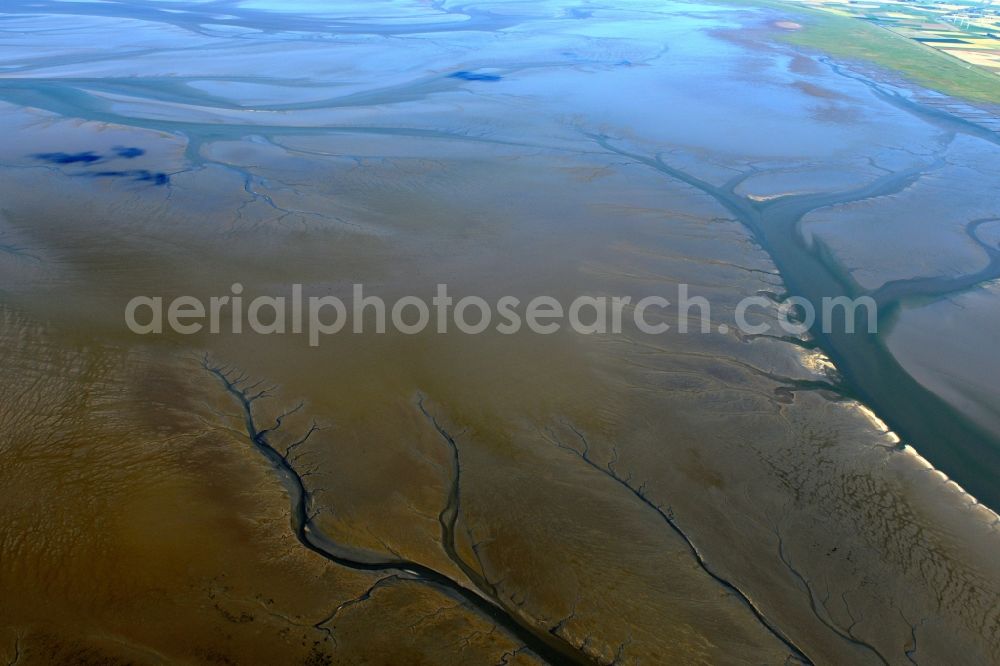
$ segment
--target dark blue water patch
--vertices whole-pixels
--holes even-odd
[[[136,147],[115,147],[114,149],[116,156],[127,159],[133,159],[145,154],[146,150]]]
[[[56,164],[61,164],[65,165],[79,163],[90,164],[102,160],[101,156],[89,151],[78,153],[66,153],[62,152],[44,153],[34,155],[35,158]]]
[[[143,169],[139,170],[130,170],[104,171],[93,173],[93,177],[110,178],[130,178],[135,181],[140,182],[147,182],[155,186],[162,186],[167,185],[170,181],[170,175],[162,172],[153,172]]]
[[[146,172],[142,176],[138,177],[137,180],[150,182],[155,186],[162,186],[166,185],[170,182],[170,178],[168,174],[161,172],[152,173]]]
[[[494,74],[483,73],[461,70],[448,75],[451,78],[455,78],[470,81],[488,81],[492,82],[501,80],[502,76]]]

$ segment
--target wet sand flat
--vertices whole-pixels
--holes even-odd
[[[0,245],[0,444],[7,464],[0,471],[0,654],[17,663],[837,664],[996,663],[1000,658],[997,474],[1000,470],[1000,423],[990,382],[977,373],[993,355],[973,329],[991,325],[1000,270],[993,175],[1000,166],[1000,137],[865,69],[778,42],[779,9],[690,3],[542,4],[351,3],[105,3],[14,0],[0,11]],[[122,319],[134,296],[230,296],[236,282],[246,300],[303,285],[305,295],[350,298],[355,282],[389,302],[409,295],[429,300],[443,282],[456,297],[667,296],[683,285],[712,303],[707,332],[681,334],[670,310],[661,315],[675,330],[654,336],[627,322],[621,333],[337,333],[312,346],[306,335],[235,333],[226,319],[219,333],[135,335]],[[754,320],[776,324],[788,297],[871,296],[879,305],[879,334],[745,334],[733,324],[741,299],[759,297]]]

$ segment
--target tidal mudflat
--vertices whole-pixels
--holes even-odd
[[[456,664],[953,664],[1000,662],[1000,409],[991,371],[1000,273],[1000,139],[968,109],[870,67],[787,44],[779,36],[794,22],[777,7],[673,2],[567,3],[76,2],[8,0],[0,11],[0,339],[0,503],[0,651],[11,663]],[[712,304],[709,333],[507,334],[341,332],[312,347],[302,335],[235,333],[136,335],[122,322],[126,303],[136,295],[209,299],[236,284],[247,299],[303,285],[307,295],[350,298],[354,282],[385,298],[430,297],[442,282],[457,296],[663,295],[683,284]],[[871,296],[879,305],[879,333],[744,334],[731,325],[741,299],[764,296],[755,321],[776,322],[790,297]]]

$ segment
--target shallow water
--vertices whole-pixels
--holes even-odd
[[[38,663],[81,658],[135,661],[373,663],[784,663],[945,663],[958,649],[973,664],[999,659],[997,516],[979,503],[995,506],[1000,417],[976,359],[994,356],[972,330],[995,310],[995,228],[980,220],[996,214],[1000,141],[956,118],[934,113],[867,74],[775,42],[773,9],[690,3],[523,3],[25,2],[12,0],[0,12],[0,266],[3,279],[4,515],[0,538],[7,651]],[[252,295],[283,295],[297,282],[311,295],[349,296],[354,282],[390,300],[409,294],[430,298],[442,282],[457,296],[673,295],[681,282],[712,302],[711,334],[593,335],[337,334],[312,347],[303,335],[219,334],[136,336],[122,322],[126,302],[136,295],[226,295],[235,281]],[[746,336],[732,332],[734,309],[744,296],[770,295],[756,317],[774,322],[782,297],[869,293],[885,306],[882,336]],[[971,310],[943,316],[944,297]],[[268,399],[251,400],[257,382],[272,388]],[[147,622],[127,599],[142,597]]]

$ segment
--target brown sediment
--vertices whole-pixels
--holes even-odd
[[[362,571],[388,571],[396,573],[381,578],[361,595],[347,603],[351,605],[369,599],[376,589],[391,582],[404,579],[423,583],[440,589],[477,610],[520,640],[531,650],[551,664],[583,664],[592,662],[590,657],[567,644],[555,633],[540,631],[532,618],[523,618],[507,609],[483,574],[467,564],[456,551],[454,529],[459,513],[461,469],[456,442],[425,409],[422,395],[418,400],[418,406],[449,446],[452,460],[451,480],[446,495],[447,499],[439,518],[442,530],[442,546],[475,588],[420,563],[404,559],[393,553],[387,559],[377,554],[360,553],[331,541],[314,522],[314,501],[304,482],[304,474],[296,469],[293,460],[298,448],[306,444],[319,427],[312,423],[303,435],[284,445],[280,452],[270,441],[282,426],[284,419],[298,411],[302,404],[280,413],[270,428],[258,428],[253,409],[254,402],[272,396],[274,387],[259,380],[251,382],[245,373],[225,367],[211,364],[206,356],[202,362],[203,369],[217,377],[241,406],[248,439],[275,468],[289,495],[292,528],[299,543],[309,550],[341,566]],[[330,623],[345,605],[341,603],[333,614],[315,625],[321,627]]]
[[[903,202],[938,152],[971,172],[990,159],[954,147],[989,137],[772,42],[775,25],[718,31],[708,21],[685,36],[668,11],[657,29],[610,41],[559,33],[569,44],[527,68],[513,60],[498,80],[452,79],[452,46],[422,57],[449,39],[444,22],[406,43],[417,79],[382,82],[365,70],[341,98],[339,80],[313,102],[229,100],[225,80],[204,97],[167,77],[164,104],[141,77],[106,84],[140,97],[134,105],[107,101],[79,82],[42,71],[2,87],[12,131],[4,137],[0,263],[4,303],[21,312],[4,323],[0,369],[4,521],[0,528],[0,655],[21,663],[91,661],[234,663],[736,663],[947,663],[960,653],[972,665],[999,659],[997,517],[937,472],[857,400],[866,384],[838,374],[822,338],[789,334],[590,335],[337,334],[311,349],[303,337],[247,334],[134,336],[121,326],[122,305],[135,294],[221,296],[238,280],[248,298],[304,282],[308,295],[347,295],[356,281],[389,300],[449,283],[456,295],[665,295],[683,282],[712,302],[711,328],[730,321],[740,298],[766,295],[759,317],[773,323],[801,274],[828,276],[837,256],[785,274],[767,252],[775,241],[799,238],[788,220],[822,209],[842,221],[859,243],[875,247],[856,210]],[[171,174],[163,185],[43,163],[35,153],[110,151],[124,144],[146,148],[144,168]],[[976,268],[944,278],[916,274],[874,289],[886,305],[921,293],[956,294],[990,273]],[[268,81],[292,98],[334,65],[373,62],[363,38],[321,46],[323,70]],[[662,42],[711,35],[730,40],[722,64],[669,58]],[[954,178],[956,214],[976,221],[977,195]],[[246,378],[198,362],[203,352],[246,370]],[[959,240],[992,258],[976,228],[962,227]],[[290,33],[263,33],[251,48],[316,25],[301,18]],[[479,14],[475,27],[532,20]],[[251,375],[277,385],[272,399],[257,395]],[[226,122],[200,123],[201,113],[217,113]],[[457,50],[476,37],[460,29]]]
[[[841,100],[848,99],[844,95],[833,90],[805,81],[795,81],[792,85],[803,93],[812,97],[823,99],[832,99]]]

